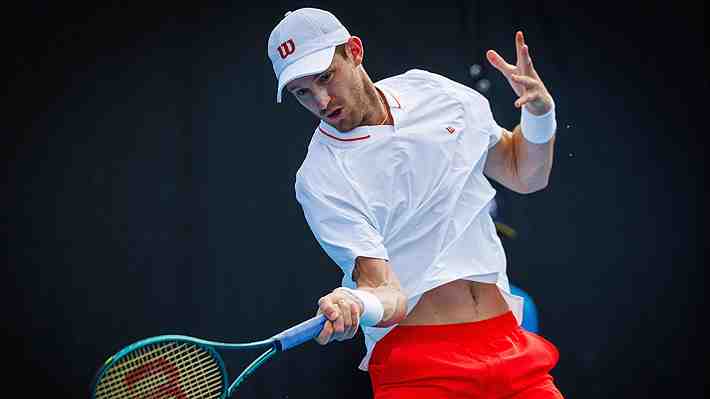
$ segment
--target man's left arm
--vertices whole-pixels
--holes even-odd
[[[484,173],[504,186],[519,193],[531,193],[545,188],[552,168],[556,125],[554,101],[533,66],[528,46],[525,44],[522,32],[517,32],[515,37],[517,60],[516,65],[509,64],[493,50],[487,51],[487,57],[490,63],[504,75],[519,98],[514,102],[514,106],[521,109],[521,123],[514,128],[512,132],[504,129],[500,139],[489,151],[485,166]]]

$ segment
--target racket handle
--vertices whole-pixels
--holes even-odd
[[[273,339],[276,341],[277,347],[280,351],[285,351],[299,345],[316,337],[320,333],[325,323],[326,319],[324,315],[319,315],[292,327],[274,336]]]

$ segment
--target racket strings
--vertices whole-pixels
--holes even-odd
[[[96,399],[148,398],[153,399],[166,398],[184,399],[197,398],[219,398],[224,389],[221,367],[212,354],[197,345],[178,342],[164,342],[143,347],[130,352],[107,369],[96,386]]]
[[[127,384],[127,374],[129,370],[137,370],[141,367],[150,364],[151,361],[158,359],[161,351],[168,358],[175,357],[178,350],[183,350],[178,345],[172,344],[152,345],[141,348],[127,354],[121,361],[114,364],[106,372],[102,378],[105,387],[118,391],[117,394],[126,391],[141,391],[143,383],[133,384]],[[158,379],[161,378],[162,373],[154,373],[153,385],[159,386]],[[101,386],[100,384],[97,388],[97,397]]]
[[[175,369],[183,372],[189,370],[189,374],[182,375],[175,387],[176,381],[168,381],[167,384],[172,384],[173,389],[165,389],[163,393],[169,394],[168,397],[179,399],[183,398],[210,398],[206,394],[213,393],[217,387],[217,396],[221,391],[221,375],[219,372],[219,368],[214,365],[214,360],[211,355],[203,350],[193,347],[195,350],[182,352],[182,354],[175,356]],[[210,366],[216,367],[216,373],[211,376],[212,378],[205,372]],[[146,386],[140,392],[141,394],[148,393],[152,393],[154,387]]]
[[[219,370],[210,378],[209,367],[214,361],[209,353],[192,345],[182,344],[164,345],[162,353],[154,348],[145,348],[127,357],[123,364],[117,364],[117,373],[111,384],[115,388],[120,388],[116,393],[116,398],[124,398],[126,394],[144,397],[147,393],[151,398],[170,397],[180,398],[201,397],[211,397],[206,395],[215,389],[219,392],[221,384]],[[156,358],[156,354],[163,355]]]

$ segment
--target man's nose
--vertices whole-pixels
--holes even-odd
[[[314,99],[320,113],[324,115],[326,112],[329,103],[331,99],[326,90],[319,90],[315,92]]]

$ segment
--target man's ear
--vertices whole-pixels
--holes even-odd
[[[358,66],[362,64],[364,57],[364,49],[363,44],[360,38],[356,36],[351,36],[351,37],[346,44],[345,49],[348,58],[354,62],[355,66]]]

